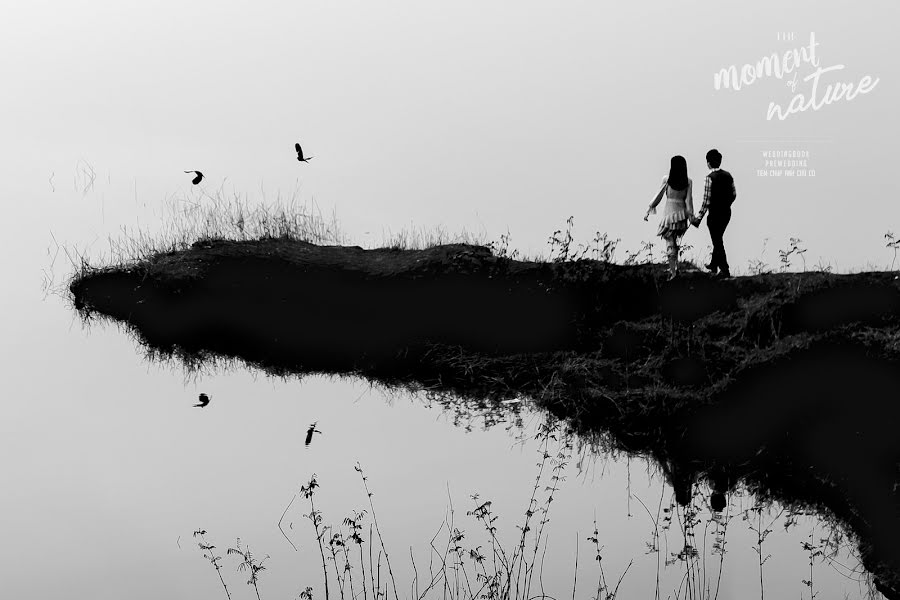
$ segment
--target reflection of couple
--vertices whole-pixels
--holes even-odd
[[[711,262],[705,267],[718,277],[727,278],[730,274],[723,243],[723,235],[731,217],[731,206],[736,196],[734,182],[730,173],[721,169],[722,154],[713,148],[706,155],[707,164],[710,169],[705,181],[703,204],[698,214],[693,213],[692,180],[688,177],[686,160],[681,156],[672,157],[669,175],[662,182],[662,186],[644,217],[645,222],[651,214],[655,214],[657,206],[665,194],[666,200],[657,235],[666,240],[670,281],[678,275],[678,242],[691,224],[698,228],[704,214],[709,213],[707,222],[713,247]]]

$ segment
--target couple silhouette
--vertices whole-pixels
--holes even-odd
[[[679,155],[671,157],[669,176],[662,179],[662,186],[643,217],[646,222],[665,195],[666,199],[657,234],[666,241],[670,281],[679,274],[678,264],[679,242],[690,225],[697,227],[708,212],[707,224],[713,248],[711,262],[705,266],[715,276],[721,278],[731,277],[723,240],[724,232],[731,218],[731,206],[737,195],[732,175],[721,168],[722,154],[714,148],[706,153],[707,166],[710,170],[705,179],[703,205],[695,216],[693,208],[692,181],[688,176],[686,159]]]

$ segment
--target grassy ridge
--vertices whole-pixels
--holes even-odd
[[[206,236],[190,245],[145,254],[127,263],[100,268],[84,266],[68,286],[76,308],[87,318],[100,315],[127,324],[154,353],[196,364],[215,356],[233,357],[276,374],[317,372],[361,376],[380,383],[443,395],[447,403],[469,397],[503,411],[502,400],[526,396],[583,435],[624,450],[655,457],[685,503],[695,482],[705,479],[720,494],[741,482],[763,495],[830,513],[856,535],[864,563],[887,596],[898,597],[900,561],[894,542],[900,534],[897,488],[900,445],[891,429],[900,415],[890,399],[900,384],[900,287],[892,272],[836,275],[825,272],[762,274],[717,282],[685,264],[685,276],[665,284],[663,266],[589,259],[587,250],[573,251],[571,235],[554,234],[550,260],[517,260],[504,245],[453,244],[417,249],[317,245],[277,227],[262,238],[229,240]],[[610,243],[598,235],[592,255],[610,259]]]

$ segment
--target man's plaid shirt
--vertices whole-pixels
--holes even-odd
[[[711,179],[709,174],[705,179],[703,202],[702,206],[697,216],[698,219],[702,219],[704,215],[708,212],[711,190]],[[732,194],[736,199],[736,191],[733,179],[732,180]],[[716,168],[711,170],[710,174],[720,169]]]

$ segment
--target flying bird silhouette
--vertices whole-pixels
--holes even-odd
[[[196,175],[195,176],[192,180],[192,185],[196,185],[200,183],[204,176],[202,172],[198,171],[183,171],[186,173],[193,173]]]
[[[210,401],[208,395],[204,393],[200,393],[199,396],[199,403],[194,405],[194,407],[204,407],[208,405]]]
[[[310,445],[314,433],[323,433],[316,429],[317,422],[312,423],[307,431],[305,442],[306,446]]]
[[[297,160],[303,162],[307,162],[315,157],[311,156],[304,158],[303,152],[301,147],[299,143],[295,143],[295,149],[297,153]]]

